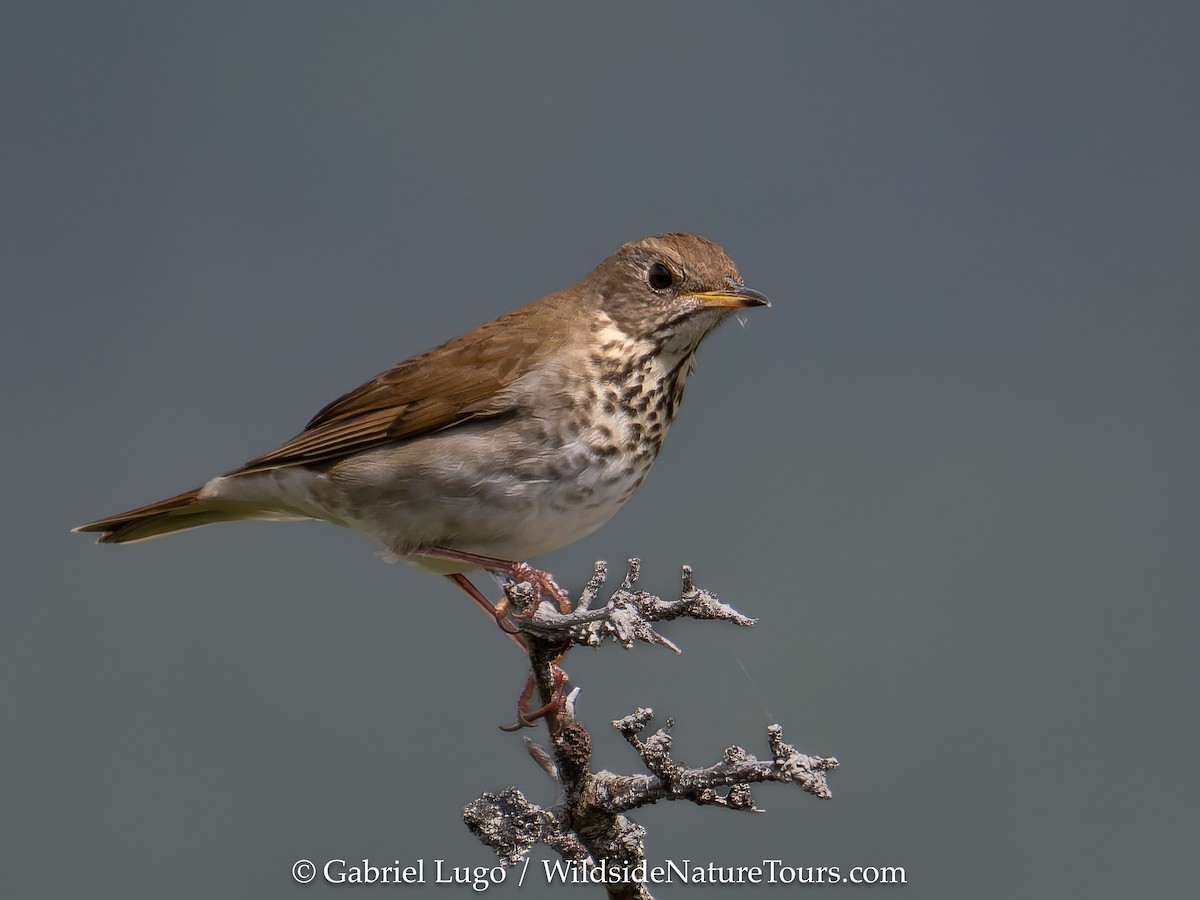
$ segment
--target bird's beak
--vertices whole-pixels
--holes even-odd
[[[730,290],[691,293],[687,295],[698,301],[702,308],[733,309],[741,309],[762,306],[771,306],[770,301],[764,294],[738,285],[733,285]]]

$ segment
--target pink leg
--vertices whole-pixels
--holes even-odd
[[[550,701],[538,709],[528,711],[535,685],[534,676],[530,673],[518,700],[516,724],[509,726],[500,726],[503,731],[514,731],[534,726],[539,719],[552,715],[557,715],[565,701],[565,686],[568,680],[567,674],[556,664],[552,664],[554,692]],[[483,611],[499,625],[522,652],[529,653],[528,647],[519,631],[511,630],[504,619],[508,600],[503,600],[498,604],[492,604],[464,574],[456,573],[445,576],[472,599]]]
[[[534,676],[531,672],[518,700],[517,711],[517,721],[511,726],[499,726],[502,731],[514,732],[523,728],[534,727],[538,719],[550,716],[557,716],[563,708],[566,694],[565,687],[568,681],[567,673],[556,664],[552,664],[553,692],[551,699],[543,706],[535,710],[527,711],[535,686]]]
[[[535,605],[539,602],[542,589],[548,591],[564,614],[570,612],[570,602],[567,593],[557,585],[550,574],[535,568],[526,563],[512,561],[441,547],[424,547],[411,554],[469,564],[523,581],[530,581],[535,591]]]
[[[489,615],[523,652],[527,652],[527,648],[518,631],[509,626],[504,618],[507,608],[507,600],[502,600],[500,604],[492,604],[464,574],[455,573],[445,576],[450,580],[472,599],[485,613]]]

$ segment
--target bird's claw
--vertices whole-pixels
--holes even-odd
[[[508,616],[511,606],[507,597],[503,597],[495,604],[493,613],[497,626],[503,631],[511,636],[516,636],[520,634],[520,628],[508,620]]]
[[[498,726],[502,731],[515,732],[524,728],[534,727],[540,719],[557,716],[565,706],[566,698],[565,687],[569,679],[566,672],[556,664],[552,664],[552,695],[549,701],[539,708],[532,710],[528,709],[535,686],[535,680],[532,672],[528,677],[518,700],[516,716],[516,723]]]
[[[524,562],[514,562],[506,574],[517,582],[526,582],[531,585],[533,593],[530,609],[536,611],[541,602],[543,591],[549,594],[553,599],[561,613],[565,614],[571,611],[570,598],[566,591],[557,584],[550,573],[535,568]]]

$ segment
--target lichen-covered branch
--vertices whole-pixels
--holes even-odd
[[[672,739],[668,731],[673,723],[669,718],[665,726],[643,741],[639,736],[653,718],[652,710],[643,708],[613,723],[641,757],[651,776],[616,776],[606,772],[597,773],[596,779],[605,782],[609,803],[615,811],[623,811],[665,800],[685,799],[700,805],[715,805],[758,812],[751,797],[749,785],[768,781],[797,784],[801,789],[823,799],[831,797],[825,773],[839,765],[836,759],[816,757],[801,753],[782,740],[782,728],[778,725],[768,725],[768,739],[773,759],[761,761],[736,745],[724,750],[722,761],[706,768],[689,768],[670,758]]]
[[[704,768],[690,768],[672,758],[671,719],[666,726],[642,738],[654,715],[647,707],[613,723],[639,755],[647,772],[627,775],[592,770],[590,733],[575,717],[576,691],[567,691],[567,677],[559,663],[573,645],[599,646],[610,640],[630,649],[637,641],[679,649],[653,627],[655,623],[681,617],[725,620],[745,627],[755,623],[692,582],[691,568],[684,567],[681,598],[669,601],[634,589],[639,573],[638,560],[631,560],[623,583],[603,606],[596,605],[607,574],[607,565],[599,561],[576,606],[566,613],[541,598],[530,584],[509,585],[505,592],[531,661],[532,681],[544,705],[532,716],[518,710],[518,725],[529,725],[532,718],[546,718],[550,739],[548,748],[526,740],[532,758],[559,786],[559,800],[550,810],[531,803],[515,788],[486,794],[463,809],[466,823],[505,865],[516,865],[536,842],[550,847],[570,862],[633,872],[645,861],[644,830],[623,813],[664,799],[759,812],[750,793],[751,785],[769,781],[794,784],[819,798],[831,797],[826,774],[838,766],[837,759],[806,755],[784,741],[780,725],[767,727],[770,759],[760,759],[735,745],[724,751],[721,761]],[[631,879],[603,884],[610,898],[651,898],[644,883]]]
[[[752,626],[756,620],[744,616],[709,592],[693,585],[691,566],[683,566],[683,588],[679,600],[666,600],[646,592],[633,590],[640,573],[640,560],[630,559],[623,583],[603,607],[593,608],[607,577],[607,562],[595,562],[592,577],[582,591],[579,602],[570,613],[563,614],[545,600],[532,609],[535,590],[527,583],[506,587],[509,603],[517,614],[516,623],[522,632],[556,644],[581,644],[595,647],[610,639],[629,649],[638,641],[665,646],[678,652],[678,647],[653,629],[652,623],[684,617],[706,620],[722,620],[746,627]]]
[[[530,802],[514,786],[498,793],[489,792],[464,807],[464,818],[471,830],[494,851],[502,864],[509,866],[516,865],[535,843],[545,844],[558,852],[566,859],[581,862],[589,859],[589,853],[575,834],[565,827],[556,815]]]

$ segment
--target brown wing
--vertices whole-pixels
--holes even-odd
[[[570,316],[572,304],[563,304],[563,295],[553,295],[498,318],[421,355],[399,364],[325,407],[310,421],[303,432],[277,449],[255,459],[230,475],[328,461],[392,442],[438,431],[475,418],[502,415],[513,410],[505,389],[565,342],[564,319]]]

